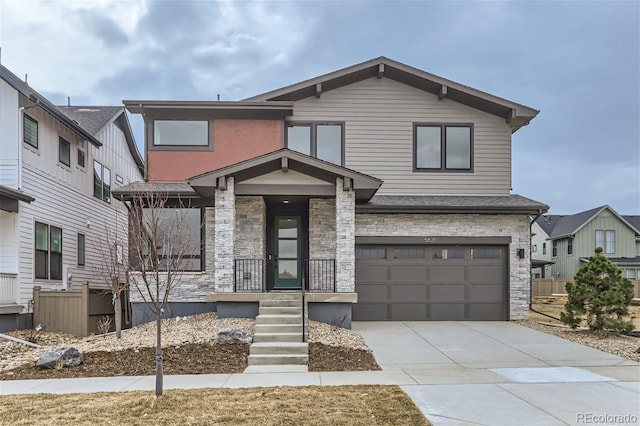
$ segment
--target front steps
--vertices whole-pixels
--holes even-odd
[[[294,370],[299,371],[303,366],[305,370],[308,363],[308,344],[302,342],[302,320],[301,293],[270,293],[270,298],[259,301],[259,313],[257,317],[253,341],[250,347],[250,353],[248,359],[249,371],[268,371],[270,366],[281,372],[288,366],[295,366]]]

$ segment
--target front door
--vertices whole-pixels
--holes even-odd
[[[274,216],[275,224],[274,223],[275,234],[275,270],[274,289],[280,289],[287,288],[300,289],[302,282],[302,261],[301,220],[301,216]]]

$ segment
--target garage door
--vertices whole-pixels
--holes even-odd
[[[372,246],[356,246],[356,290],[359,302],[353,306],[353,320],[508,320],[507,247],[503,246]]]

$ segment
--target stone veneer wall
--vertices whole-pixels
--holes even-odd
[[[236,228],[234,250],[235,258],[242,259],[263,259],[265,254],[266,216],[266,209],[263,197],[259,196],[238,196],[235,202],[235,230]]]
[[[209,302],[209,295],[214,292],[214,278],[213,274],[214,266],[214,241],[212,237],[215,233],[214,208],[210,207],[204,208],[205,248],[205,271],[199,272],[185,272],[176,283],[170,294],[170,302]],[[130,299],[132,303],[142,303],[143,301],[137,289],[133,288],[130,291]]]
[[[214,255],[214,284],[216,293],[233,292],[234,256],[235,230],[235,218],[236,210],[235,205],[234,178],[227,178],[227,187],[225,190],[219,189],[215,189],[215,208],[214,212],[215,222],[214,236],[208,236],[208,238],[214,237],[214,252],[209,255]]]
[[[309,199],[309,257],[312,259],[331,259],[335,258],[336,250],[336,204],[334,199]]]
[[[510,236],[512,240],[509,249],[509,257],[510,319],[514,320],[527,318],[530,292],[530,265],[529,261],[530,239],[529,217],[525,215],[504,215],[452,214],[446,215],[428,214],[357,214],[356,219],[356,236],[445,236],[478,237]],[[525,248],[525,259],[519,259],[516,252],[518,248]]]
[[[355,193],[353,189],[347,191],[343,190],[343,178],[336,178],[336,241],[336,270],[337,292],[355,292],[355,237],[356,233],[355,202]]]

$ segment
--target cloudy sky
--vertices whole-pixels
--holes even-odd
[[[336,1],[251,1],[83,0],[0,0],[0,43],[2,64],[21,77],[28,73],[28,83],[55,103],[66,104],[68,95],[74,105],[119,105],[123,99],[212,100],[239,100],[379,56],[383,56],[540,110],[539,116],[513,136],[513,192],[549,204],[553,214],[570,214],[608,203],[621,214],[640,214],[640,1],[510,1],[441,2],[437,1],[386,2]],[[138,124],[135,137],[142,141]]]

